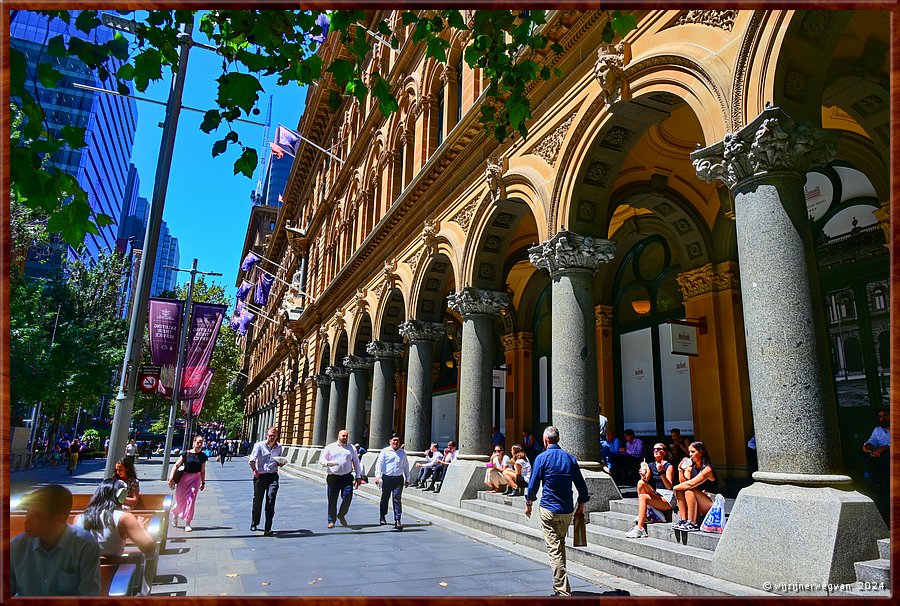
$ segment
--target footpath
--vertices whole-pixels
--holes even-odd
[[[518,555],[514,543],[490,544],[443,528],[440,521],[406,510],[403,515],[404,531],[378,525],[378,504],[357,492],[347,517],[350,527],[326,528],[326,488],[309,481],[281,473],[273,537],[250,531],[252,488],[250,471],[245,457],[235,457],[223,466],[214,461],[207,462],[206,487],[200,494],[191,533],[169,527],[167,547],[160,558],[152,595],[187,596],[527,596],[549,596],[552,592],[552,576],[547,559],[541,562]],[[75,493],[91,493],[102,478],[105,461],[81,461],[74,475],[68,476],[63,465],[10,473],[12,495],[49,483],[64,484]],[[574,565],[569,576],[574,596],[600,596],[614,587],[630,589],[633,595],[643,594],[641,586]],[[159,479],[162,463],[160,456],[136,465],[143,493],[170,492],[166,484]]]

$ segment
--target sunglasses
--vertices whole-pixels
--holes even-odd
[[[663,448],[653,448],[653,451],[661,451],[665,452],[667,450]]]
[[[498,449],[494,450],[495,454],[496,453],[504,452],[502,450]]]

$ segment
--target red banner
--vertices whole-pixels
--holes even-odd
[[[189,335],[186,347],[185,363],[180,393],[180,400],[193,400],[198,398],[209,369],[209,364],[217,336],[227,307],[223,305],[202,303],[192,305],[192,311]]]
[[[182,415],[187,418],[188,414],[188,407],[190,404],[190,413],[192,418],[197,418],[201,411],[206,397],[213,373],[213,371],[209,369],[201,386],[198,397],[193,400],[182,401],[181,404]]]

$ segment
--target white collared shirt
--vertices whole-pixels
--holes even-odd
[[[376,466],[376,479],[385,476],[396,476],[403,475],[405,482],[409,482],[409,462],[406,453],[402,448],[395,450],[389,446],[383,449],[380,454]]]
[[[275,446],[270,449],[266,441],[261,441],[256,443],[249,457],[250,461],[255,461],[257,473],[277,473],[279,465],[274,459],[275,457],[282,456],[282,445],[276,442]]]
[[[443,453],[440,451],[436,451],[433,453],[428,452],[428,462],[422,466],[428,468],[437,467],[443,459]]]
[[[321,453],[320,464],[325,467],[329,475],[344,475],[355,471],[356,478],[360,478],[362,474],[358,454],[354,446],[350,444],[342,445],[337,441],[326,446]],[[339,464],[335,466],[329,466],[325,463],[334,461]]]

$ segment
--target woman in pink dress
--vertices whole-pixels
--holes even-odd
[[[194,440],[194,447],[181,455],[172,468],[169,477],[169,488],[175,488],[175,503],[171,510],[172,522],[173,526],[178,527],[178,518],[181,517],[185,522],[185,532],[192,532],[191,522],[194,515],[195,504],[198,492],[203,490],[205,486],[205,464],[208,458],[203,450],[204,438],[198,435]],[[176,485],[174,479],[174,473],[183,463],[185,471]]]

